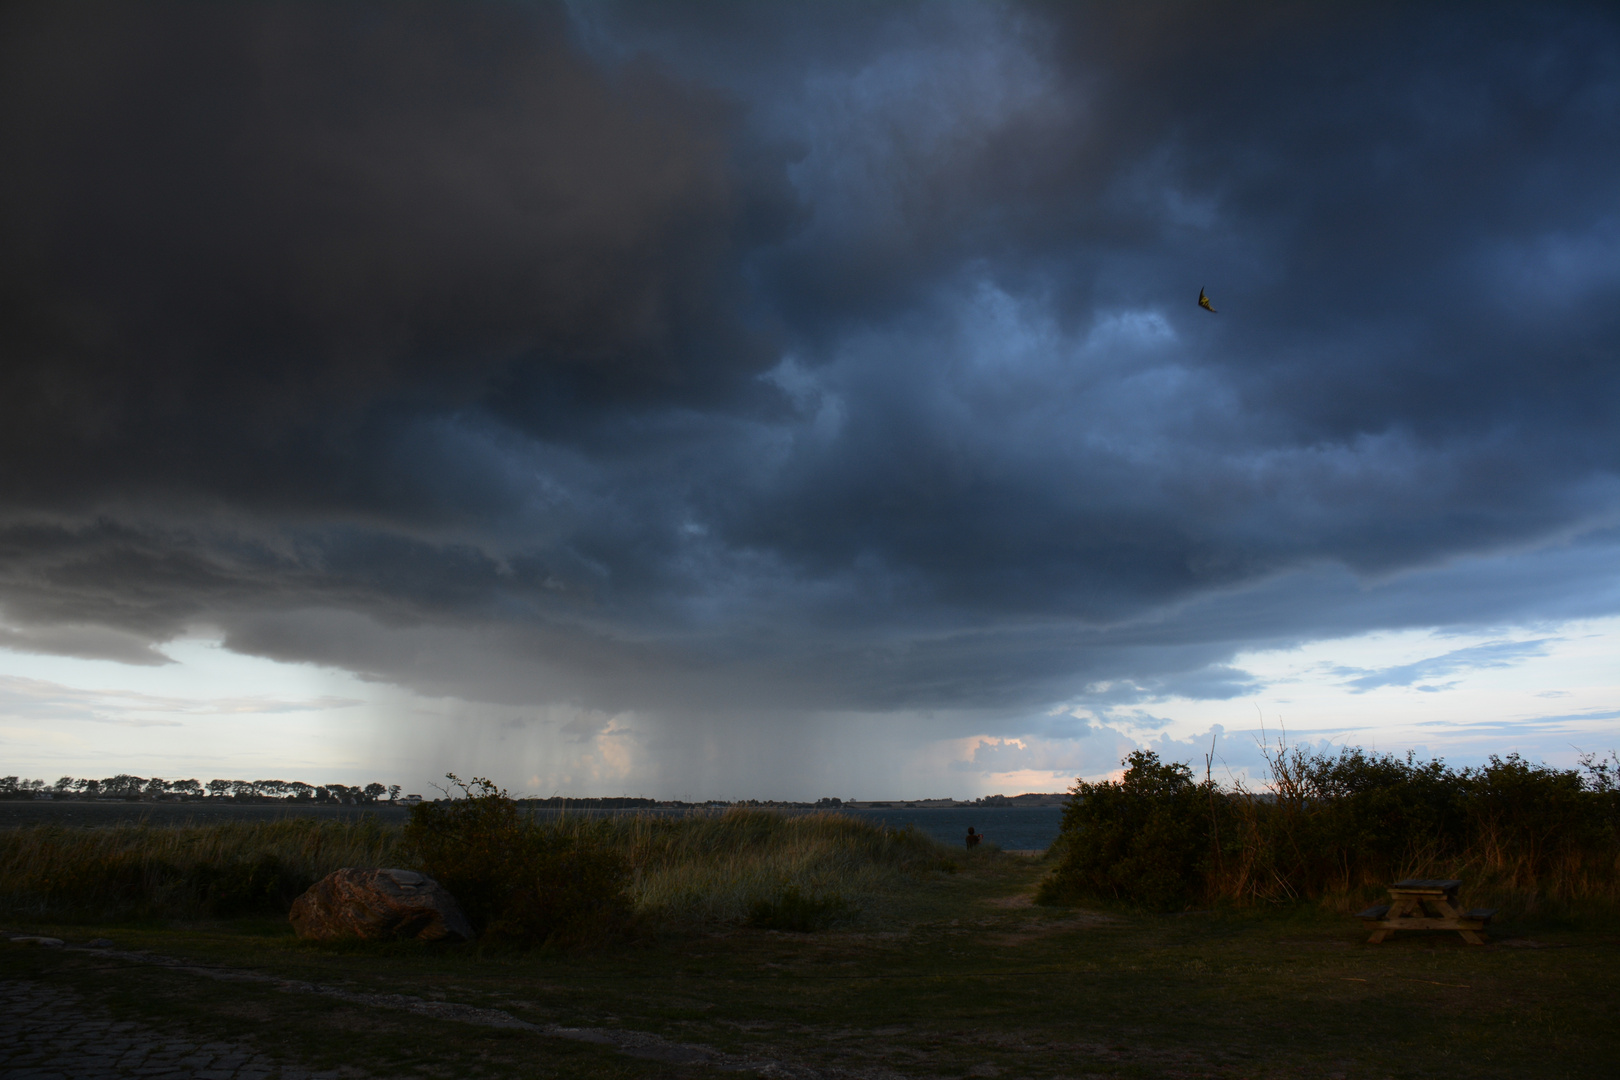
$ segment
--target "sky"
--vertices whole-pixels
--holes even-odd
[[[1470,764],[1511,752],[1563,766],[1620,747],[1620,23],[1609,6],[899,3],[86,4],[54,1],[0,9],[0,574],[0,771],[36,777],[138,775],[398,782],[420,792],[447,771],[490,777],[520,793],[683,798],[917,798],[1061,790],[1143,747],[1235,779],[1258,775],[1261,745],[1354,746]]]

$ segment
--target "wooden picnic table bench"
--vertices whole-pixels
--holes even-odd
[[[1370,907],[1356,915],[1376,928],[1368,943],[1381,943],[1397,930],[1456,930],[1468,944],[1484,944],[1488,938],[1482,933],[1497,909],[1478,908],[1460,911],[1455,897],[1462,881],[1453,879],[1405,879],[1388,886],[1392,904]]]

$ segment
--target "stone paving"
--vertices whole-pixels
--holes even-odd
[[[221,1041],[195,1042],[134,1022],[118,1020],[66,990],[30,981],[0,981],[0,1079],[14,1080],[127,1080],[338,1080],[356,1075],[351,1071],[315,1071],[272,1060],[245,1044]]]

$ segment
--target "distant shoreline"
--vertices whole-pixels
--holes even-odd
[[[709,800],[705,801],[659,800],[641,797],[572,797],[520,798],[513,800],[522,809],[637,810],[747,809],[842,810],[905,809],[909,810],[1062,807],[1068,799],[1067,793],[1027,793],[1016,796],[992,795],[973,800],[937,799],[848,800],[824,799],[813,802],[785,800]],[[20,803],[28,805],[57,804],[72,806],[186,807],[216,808],[241,807],[264,807],[303,810],[327,808],[335,810],[405,810],[416,803],[408,799],[347,802],[329,799],[279,798],[272,796],[228,796],[143,798],[122,796],[88,797],[50,793],[18,794],[0,797],[0,803]]]
[[[970,824],[991,843],[1005,850],[1027,851],[1047,848],[1059,833],[1063,802],[1044,804],[1006,802],[976,803],[933,800],[858,801],[829,806],[801,802],[714,804],[646,801],[641,805],[603,805],[631,800],[524,800],[523,809],[534,816],[575,815],[592,817],[643,814],[665,817],[717,814],[739,809],[785,814],[841,813],[898,828],[912,826],[945,844],[958,845]],[[212,798],[186,801],[18,799],[0,801],[0,829],[39,827],[169,827],[214,824],[227,821],[262,822],[311,817],[329,821],[356,821],[370,816],[389,828],[405,824],[409,807],[385,801],[369,805],[343,805],[302,800],[243,800]]]

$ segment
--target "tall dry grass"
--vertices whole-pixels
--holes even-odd
[[[638,913],[680,923],[724,923],[742,921],[763,904],[779,904],[784,897],[797,896],[829,910],[841,906],[857,911],[907,886],[921,874],[941,867],[948,857],[945,847],[913,829],[893,829],[832,812],[788,815],[767,811],[736,808],[717,814],[676,818],[647,814],[592,818],[565,816],[545,826],[621,852],[631,867],[631,894]]]
[[[171,826],[136,825],[89,828],[38,826],[0,830],[0,910],[29,915],[94,918],[191,917],[285,910],[292,899],[325,874],[342,867],[390,865],[398,858],[399,832],[368,818],[345,822],[293,818],[267,823],[236,822]]]
[[[422,859],[399,828],[368,819],[340,822],[293,818],[272,822],[71,828],[40,826],[0,830],[0,911],[37,917],[99,919],[200,917],[283,912],[299,893],[330,871],[347,866],[391,866],[420,869]],[[672,817],[647,814],[600,817],[564,815],[531,823],[541,845],[614,852],[629,866],[628,895],[638,915],[662,924],[691,925],[742,923],[761,906],[800,896],[818,911],[857,913],[949,861],[949,851],[920,833],[874,825],[834,813],[788,814],[734,808],[723,813]]]

